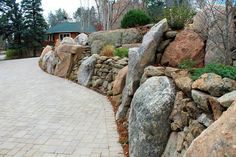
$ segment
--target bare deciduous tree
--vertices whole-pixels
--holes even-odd
[[[214,54],[218,55],[218,60],[210,61],[211,62],[218,62],[229,65],[232,61],[231,56],[232,52],[231,52],[234,45],[234,41],[235,31],[234,26],[234,13],[233,0],[227,0],[223,1],[215,0],[198,0],[199,8],[201,9],[199,13],[197,15],[194,20],[194,28],[200,32],[207,40],[206,53],[206,58],[209,56],[213,54],[210,53],[216,53]],[[205,59],[207,65],[208,63],[207,58],[206,60]]]

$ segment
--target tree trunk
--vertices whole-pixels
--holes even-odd
[[[225,63],[226,65],[230,65],[232,61],[231,58],[232,60],[231,55],[231,40],[233,39],[230,39],[230,33],[234,33],[232,32],[230,32],[230,22],[232,15],[232,2],[230,0],[226,0],[225,4],[226,8],[226,12],[224,13],[226,13],[225,22],[225,42],[224,40],[225,44],[224,43],[225,47]]]

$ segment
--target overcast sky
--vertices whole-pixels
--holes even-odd
[[[71,16],[73,15],[73,14],[77,9],[77,8],[81,6],[81,3],[79,2],[82,2],[82,6],[85,7],[91,6],[95,6],[95,1],[93,0],[42,0],[42,6],[44,10],[44,14],[45,18],[47,17],[49,12],[52,11],[54,11],[60,8],[65,9],[67,13]],[[15,1],[19,2],[22,0],[17,0]]]

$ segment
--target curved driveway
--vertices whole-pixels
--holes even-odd
[[[38,58],[26,59],[6,61],[0,61],[0,157],[89,157],[122,157],[122,149],[118,141],[118,135],[116,128],[115,120],[111,105],[105,97],[95,92],[66,80],[48,74],[40,70],[37,64]]]

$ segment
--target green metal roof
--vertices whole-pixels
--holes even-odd
[[[83,29],[82,30],[81,23],[75,22],[63,22],[61,23],[56,25],[52,27],[47,30],[47,34],[60,33],[78,32],[82,32],[89,33],[94,32],[96,31],[95,27],[91,25],[83,27],[85,28]]]

